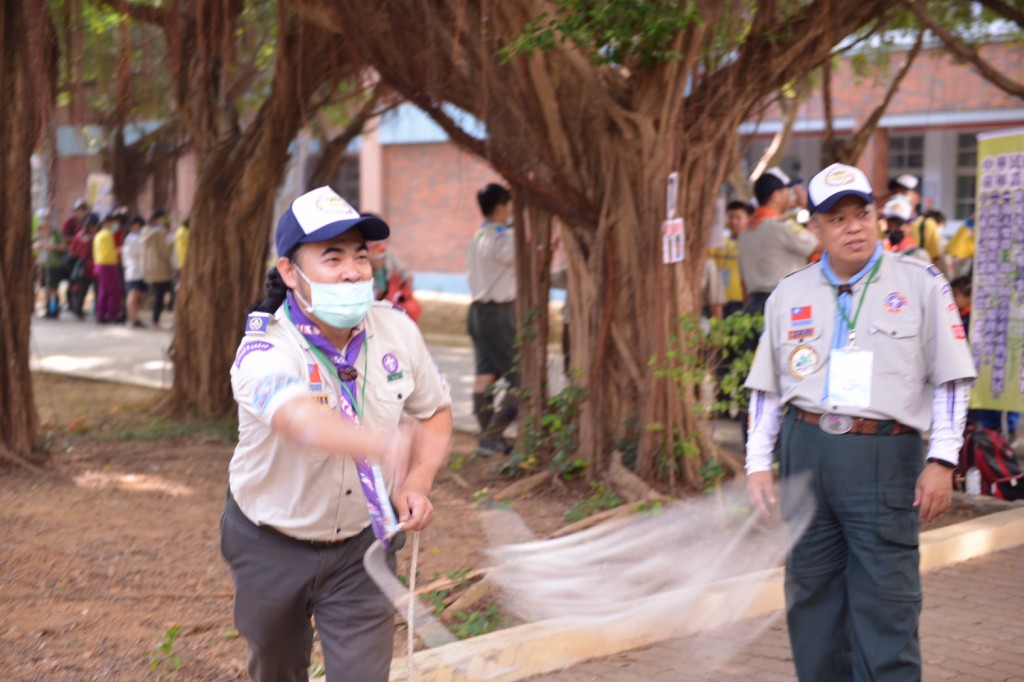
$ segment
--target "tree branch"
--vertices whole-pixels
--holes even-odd
[[[1014,22],[1019,26],[1024,27],[1024,13],[1012,6],[1002,0],[979,0],[980,4],[994,12]]]
[[[114,11],[128,16],[137,21],[154,25],[160,27],[165,27],[166,10],[159,7],[143,5],[127,0],[96,0],[101,4]]]
[[[919,33],[916,41],[913,47],[907,54],[904,62],[890,84],[883,99],[847,143],[842,146],[841,155],[841,162],[852,165],[860,156],[902,81],[909,71],[912,65],[922,48],[925,32],[923,28]]]
[[[1024,85],[1005,76],[985,60],[976,49],[970,47],[931,17],[920,0],[904,0],[902,4],[913,12],[923,26],[937,35],[952,53],[961,59],[970,62],[986,80],[1009,94],[1024,99]]]

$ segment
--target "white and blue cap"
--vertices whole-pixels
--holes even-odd
[[[812,178],[808,186],[808,208],[811,213],[830,211],[838,201],[848,196],[854,196],[869,204],[874,204],[873,190],[867,176],[858,168],[842,164],[835,163],[822,170]]]
[[[378,217],[361,215],[346,201],[327,185],[298,196],[282,215],[276,227],[275,240],[278,256],[287,257],[301,244],[327,241],[354,228],[358,229],[366,241],[377,241],[387,239],[391,231],[387,224]]]

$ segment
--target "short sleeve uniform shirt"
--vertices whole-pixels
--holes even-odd
[[[870,406],[856,407],[832,404],[825,396],[837,304],[835,290],[824,277],[820,263],[813,264],[783,279],[766,303],[765,326],[746,384],[747,388],[778,394],[783,402],[811,412],[834,412],[851,416],[883,420],[893,419],[922,432],[930,427],[933,388],[945,382],[976,377],[972,355],[948,282],[935,267],[905,256],[883,253],[880,268],[868,284],[863,279],[853,286],[852,307],[855,312],[867,285],[863,308],[856,322],[856,347],[873,351]]]
[[[262,333],[247,333],[240,345],[231,369],[232,390],[238,406],[239,441],[229,467],[229,485],[238,505],[249,519],[300,539],[330,541],[354,536],[370,523],[354,461],[348,456],[311,451],[281,436],[269,426],[275,412],[284,403],[297,396],[307,396],[328,411],[339,411],[339,386],[333,370],[319,359],[304,336],[290,321],[282,305]],[[357,369],[356,390],[362,427],[387,432],[395,431],[403,414],[422,421],[451,404],[447,383],[435,364],[415,323],[388,303],[376,303],[365,318],[366,340],[353,366]],[[395,476],[384,467],[385,478],[390,490]]]

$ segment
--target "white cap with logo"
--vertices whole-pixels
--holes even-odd
[[[865,174],[856,167],[835,163],[822,170],[811,179],[808,185],[808,207],[811,213],[830,211],[837,202],[848,196],[855,196],[870,204],[874,203],[873,192],[871,185]]]

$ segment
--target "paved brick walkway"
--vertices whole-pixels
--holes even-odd
[[[929,572],[924,577],[924,610],[921,622],[925,682],[951,680],[962,682],[1024,680],[1024,546]],[[563,672],[529,678],[535,682],[693,682],[704,679],[719,682],[791,682],[795,679],[784,620],[780,614],[734,624],[723,628],[580,664]],[[735,645],[741,647],[733,657],[728,657]]]

